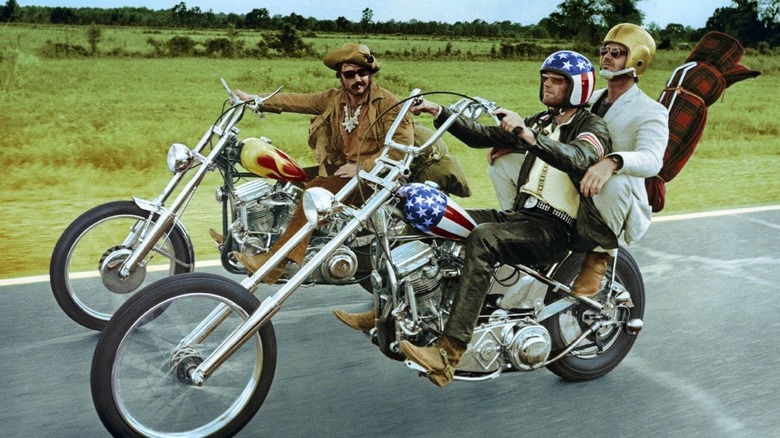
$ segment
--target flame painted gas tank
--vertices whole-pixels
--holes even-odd
[[[251,172],[259,176],[286,181],[306,181],[306,177],[304,172],[300,166],[290,157],[286,154],[273,146],[268,142],[258,138],[249,138],[243,141],[244,145],[240,157],[242,166]]]
[[[430,235],[458,240],[466,238],[476,225],[474,221],[466,211],[459,206],[456,202],[434,187],[420,183],[410,183],[401,187],[398,193],[404,198],[402,206],[406,220],[417,229]]]

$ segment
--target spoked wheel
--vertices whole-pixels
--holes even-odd
[[[53,293],[60,307],[74,321],[92,330],[102,330],[115,311],[135,292],[157,280],[193,270],[194,257],[186,235],[180,227],[175,227],[155,244],[151,252],[145,256],[140,265],[126,276],[120,276],[120,270],[141,238],[154,224],[159,217],[140,208],[133,201],[118,201],[96,207],[86,212],[69,225],[55,246],[50,263],[50,280]]]
[[[547,366],[549,370],[566,380],[577,381],[591,380],[605,375],[617,366],[626,356],[636,340],[636,334],[630,334],[627,325],[629,321],[642,318],[644,311],[644,285],[639,268],[629,252],[621,248],[618,253],[614,289],[625,289],[629,294],[633,308],[627,303],[614,301],[615,294],[604,288],[595,299],[605,306],[601,316],[584,304],[578,304],[542,322],[550,333],[553,346],[552,356],[558,353],[577,339],[591,324],[597,317],[607,317],[619,323],[604,327],[582,340],[569,355]],[[576,254],[569,258],[556,272],[555,279],[570,286],[579,272],[583,258],[583,254]],[[611,263],[604,278],[610,278],[612,274]],[[602,281],[602,286],[606,286],[606,282]]]
[[[243,322],[259,307],[259,301],[244,288],[229,279],[209,274],[194,273],[166,278],[137,293],[121,307],[102,333],[94,354],[91,372],[91,388],[94,405],[103,424],[115,436],[229,436],[236,433],[249,422],[260,407],[269,391],[274,376],[277,356],[275,334],[271,322],[267,323],[235,352],[199,387],[192,382],[190,372],[206,358]],[[215,318],[220,310],[223,319],[213,331],[196,329],[207,317]],[[163,305],[166,311],[151,320],[147,317]]]

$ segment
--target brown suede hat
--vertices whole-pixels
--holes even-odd
[[[348,43],[340,48],[332,50],[325,55],[323,62],[326,66],[333,70],[339,71],[339,65],[343,63],[351,63],[369,69],[373,74],[380,70],[380,66],[376,59],[371,53],[369,48],[365,45],[361,44]]]

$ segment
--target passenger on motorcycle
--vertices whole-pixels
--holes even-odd
[[[656,175],[661,168],[669,134],[668,113],[665,107],[638,89],[639,80],[654,58],[656,46],[651,34],[635,24],[623,23],[613,27],[604,38],[600,52],[600,75],[608,81],[607,87],[594,92],[590,100],[591,111],[606,120],[613,146],[613,152],[588,169],[581,181],[580,190],[586,196],[592,197],[598,211],[616,235],[621,235],[628,245],[639,240],[650,226],[652,212],[645,187],[645,179]],[[581,270],[571,288],[583,295],[596,294],[604,276],[608,262],[616,253],[617,247],[599,247],[587,252]],[[518,154],[493,156],[490,176],[500,175],[499,170],[515,165]],[[492,178],[499,199],[510,197],[506,190],[514,191],[516,174],[506,178]]]
[[[606,222],[617,235],[622,234],[626,244],[632,244],[641,238],[650,226],[652,213],[645,186],[645,179],[657,175],[662,166],[669,135],[667,108],[648,96],[638,88],[639,79],[652,62],[655,52],[655,42],[647,31],[633,24],[624,23],[614,26],[607,34],[600,49],[601,74],[608,82],[607,88],[595,91],[591,99],[591,111],[605,119],[609,129],[614,153],[589,168],[582,179],[580,189],[585,196],[592,196],[597,209]],[[598,247],[587,253],[581,272],[573,283],[573,288],[587,292],[598,288],[604,275],[608,259],[616,254],[616,247]]]
[[[580,179],[588,168],[609,152],[611,148],[606,124],[601,118],[590,113],[585,107],[595,87],[594,68],[588,59],[576,52],[560,51],[552,54],[541,64],[539,97],[549,110],[524,119],[512,111],[500,108],[494,112],[502,118],[499,126],[486,126],[461,118],[449,128],[450,132],[470,147],[513,149],[527,152],[517,181],[522,181],[512,209],[504,211],[481,209],[467,211],[478,224],[466,239],[465,263],[455,299],[443,335],[433,347],[418,347],[407,341],[402,341],[400,347],[406,357],[429,371],[428,378],[438,386],[445,386],[451,381],[455,369],[472,336],[494,268],[498,263],[545,264],[557,261],[572,247],[584,240],[613,244],[617,238],[598,214],[591,199],[581,195],[578,189]],[[374,327],[374,311],[358,314],[348,314],[337,311],[337,317],[353,328],[364,330]],[[417,115],[425,111],[433,115],[437,126],[451,114],[450,109],[425,100],[410,110]]]
[[[322,59],[325,65],[336,72],[341,85],[319,93],[279,93],[264,102],[266,106],[279,108],[283,111],[314,115],[309,128],[309,146],[313,149],[318,165],[304,170],[309,178],[305,188],[322,187],[336,194],[361,169],[370,170],[381,152],[386,134],[400,110],[399,99],[374,81],[373,77],[380,69],[380,65],[366,45],[346,44],[342,47],[331,51]],[[463,172],[454,157],[447,156],[446,146],[441,142],[426,156],[418,158],[412,167],[412,177],[419,176],[437,183],[446,192],[461,196],[469,196],[470,192]],[[244,265],[249,272],[255,272],[307,222],[299,204],[286,230],[269,252],[250,256],[234,251],[233,256]],[[412,144],[415,137],[430,136],[430,129],[413,124],[411,117],[406,116],[392,139],[401,144]],[[309,241],[307,237],[288,254],[287,258],[297,263],[302,263]],[[266,275],[263,281],[269,284],[275,283],[283,273],[286,260]],[[235,89],[236,96],[243,101],[252,100],[257,96]],[[361,194],[356,192],[345,202],[353,204],[362,203]],[[224,236],[210,229],[211,237],[221,245]]]

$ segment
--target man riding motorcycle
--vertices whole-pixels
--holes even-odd
[[[500,126],[486,126],[461,118],[449,128],[450,132],[470,147],[515,149],[527,152],[518,181],[522,182],[511,211],[473,210],[467,211],[478,225],[466,239],[465,262],[456,297],[442,335],[434,346],[419,347],[405,340],[399,344],[406,357],[427,370],[429,379],[438,386],[445,386],[453,379],[454,371],[472,336],[494,267],[499,263],[539,264],[555,262],[569,249],[586,240],[614,244],[617,238],[599,216],[591,199],[581,196],[578,189],[579,180],[587,169],[611,150],[605,121],[584,109],[595,87],[595,75],[593,65],[581,54],[570,51],[559,51],[549,56],[540,67],[540,99],[549,109],[526,119],[504,108],[494,111],[501,119]],[[362,330],[370,329],[374,324],[374,311],[351,315],[336,310],[336,316],[351,327]],[[412,113],[428,112],[434,115],[437,126],[451,114],[448,109],[427,101],[411,108]]]

